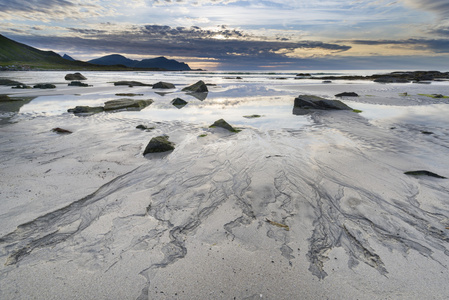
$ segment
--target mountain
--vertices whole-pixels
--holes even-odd
[[[75,59],[74,59],[70,56],[66,54],[65,54],[61,57],[67,60],[75,61]]]
[[[163,57],[159,57],[151,59],[135,60],[130,59],[118,54],[112,54],[99,58],[88,61],[90,63],[100,65],[121,65],[132,68],[155,68],[168,70],[173,71],[190,71],[191,69],[188,64],[174,60]]]
[[[60,68],[64,69],[73,68],[87,67],[92,65],[79,61],[72,61],[64,59],[58,54],[52,51],[43,51],[12,40],[0,34],[0,66],[13,65],[27,65],[40,68]]]

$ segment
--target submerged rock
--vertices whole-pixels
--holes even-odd
[[[223,128],[232,132],[239,132],[239,130],[238,130],[233,127],[223,119],[220,119],[216,121],[209,127],[212,128],[219,127]]]
[[[181,108],[185,106],[188,102],[180,98],[176,98],[171,101],[171,104],[177,107],[177,108]]]
[[[425,170],[417,170],[415,171],[408,171],[403,173],[407,175],[420,176],[428,176],[443,179],[448,179],[445,177],[432,172]]]
[[[31,89],[32,87],[25,84],[19,84],[17,85],[12,87],[12,89]]]
[[[140,110],[152,104],[153,100],[152,99],[144,100],[137,100],[125,98],[124,99],[112,100],[105,102],[104,109],[106,111],[125,109],[136,110]]]
[[[149,153],[157,153],[171,151],[175,148],[173,143],[168,140],[169,136],[159,136],[152,138],[149,143],[146,147],[143,153],[143,155],[145,155]]]
[[[76,114],[90,114],[99,113],[104,111],[104,109],[103,107],[99,107],[81,106],[77,106],[74,108],[68,109],[68,113],[69,112]]]
[[[85,83],[83,83],[79,81],[73,81],[67,85],[70,86],[75,86],[84,87],[88,87],[89,85]]]
[[[155,88],[162,89],[170,89],[175,88],[175,85],[171,83],[164,82],[160,81],[162,82],[159,82],[153,85],[153,89],[157,89]]]
[[[358,97],[359,95],[357,93],[353,92],[344,92],[342,93],[336,94],[335,97]]]
[[[11,86],[24,85],[23,83],[13,80],[8,79],[0,78],[0,85]]]
[[[208,92],[208,89],[205,83],[201,80],[194,84],[186,87],[182,89],[182,91],[186,91],[195,93],[199,93]]]
[[[146,84],[141,82],[135,81],[117,81],[119,82],[114,82],[114,85],[117,86],[125,85],[130,87],[137,86],[152,86],[152,84]]]
[[[68,130],[57,127],[58,128],[53,128],[52,131],[57,133],[60,134],[70,134],[74,132]]]
[[[147,130],[149,131],[155,129],[155,127],[151,127],[141,124],[139,125],[138,126],[137,124],[136,129]]]
[[[65,80],[71,80],[69,81],[80,80],[86,80],[87,78],[80,73],[78,72],[72,74],[68,74],[65,76]]]
[[[57,87],[53,84],[45,83],[40,83],[42,84],[37,84],[33,86],[33,88],[46,89],[53,89]]]
[[[0,95],[0,102],[5,101],[12,101],[10,97],[7,95]]]
[[[342,102],[338,100],[328,100],[317,96],[307,95],[301,95],[294,99],[294,108],[305,109],[309,109],[332,110],[354,110]]]

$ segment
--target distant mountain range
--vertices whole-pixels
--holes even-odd
[[[12,40],[0,34],[0,69],[19,69],[19,66],[30,68],[44,69],[83,70],[128,70],[133,69],[156,70],[162,71],[166,70],[185,71],[191,70],[189,66],[185,63],[180,62],[162,57],[151,59],[145,59],[140,61],[129,59],[121,55],[115,54],[106,56],[86,62],[75,60],[66,54],[62,57],[58,54],[52,51],[43,51]]]
[[[112,54],[99,58],[88,61],[90,63],[100,65],[121,65],[132,68],[159,68],[168,70],[179,71],[190,71],[191,69],[188,64],[174,60],[168,59],[164,57],[159,57],[151,59],[135,60],[130,59],[118,54]]]

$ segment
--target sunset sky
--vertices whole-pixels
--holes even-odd
[[[228,0],[72,0],[2,0],[0,4],[0,33],[9,38],[43,50],[52,50],[60,54],[67,54],[78,60],[87,60],[115,53],[134,59],[141,59],[162,56],[188,63],[191,67],[212,70],[264,70],[371,69],[449,69],[449,0],[443,0],[338,0],[289,0],[250,1]]]

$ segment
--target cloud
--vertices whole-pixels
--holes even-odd
[[[442,18],[449,18],[449,1],[445,0],[402,0],[405,4],[413,8],[420,10],[428,11],[436,14]]]
[[[436,53],[449,53],[449,39],[407,39],[403,40],[351,40],[339,41],[348,43],[366,45],[392,45],[413,47],[415,49],[429,49]]]
[[[74,19],[79,19],[92,16],[105,14],[107,10],[92,0],[83,1],[79,0],[72,1],[60,0],[31,1],[27,0],[9,0],[0,2],[0,18],[4,20],[21,19],[47,22],[51,20],[61,20],[69,18]]]

